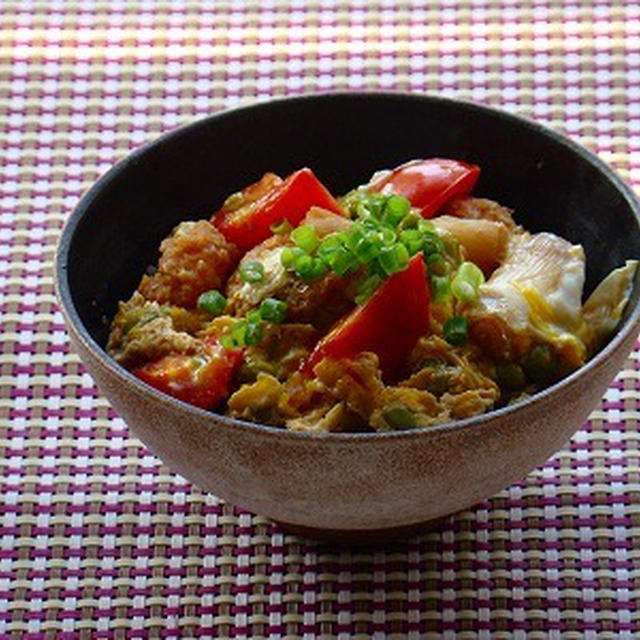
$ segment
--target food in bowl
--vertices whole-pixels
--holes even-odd
[[[283,179],[272,173],[228,198],[210,220],[182,221],[161,244],[159,262],[144,275],[130,300],[121,303],[111,326],[108,354],[148,384],[190,404],[234,417],[295,430],[324,431],[386,431],[424,427],[474,416],[529,396],[580,367],[612,335],[628,300],[637,263],[631,260],[605,277],[583,305],[585,258],[582,248],[550,232],[531,233],[516,224],[511,210],[496,202],[471,196],[481,169],[454,159],[414,160],[375,176],[337,200],[306,167]]]

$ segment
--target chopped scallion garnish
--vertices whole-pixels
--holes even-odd
[[[443,335],[446,341],[453,345],[460,345],[465,343],[468,338],[468,324],[466,318],[459,316],[455,316],[445,321],[443,328]]]
[[[416,229],[405,229],[400,234],[400,240],[407,249],[410,255],[412,256],[419,252],[422,248],[423,242],[423,237],[421,232]]]
[[[380,252],[378,259],[379,264],[386,274],[389,275],[402,271],[407,267],[409,259],[409,253],[406,247],[402,243],[397,243],[388,247],[384,247]]]
[[[307,253],[310,253],[314,251],[318,245],[318,239],[314,228],[309,225],[302,225],[292,230],[291,234],[291,238],[298,247]]]
[[[432,254],[443,254],[445,251],[444,243],[438,234],[434,231],[418,229],[422,233],[423,241],[423,252],[426,258],[427,257]]]
[[[451,290],[450,279],[447,277],[431,276],[430,280],[431,284],[431,297],[434,302],[447,302],[451,296]]]
[[[248,346],[255,346],[261,342],[263,337],[263,331],[262,326],[260,321],[251,321],[247,320],[247,322],[244,337],[245,344]]]
[[[401,229],[418,229],[419,223],[423,220],[419,213],[415,211],[411,210],[401,221],[398,226]]]
[[[227,197],[223,204],[223,209],[230,211],[234,211],[240,208],[244,203],[244,197],[242,192],[236,192]]]
[[[262,320],[260,312],[256,310],[249,313],[245,319],[239,320],[232,325],[227,333],[220,338],[220,342],[225,348],[232,349],[236,349],[243,348],[247,346],[254,346],[260,343],[263,337]]]
[[[311,273],[313,267],[313,263],[314,259],[310,256],[306,254],[297,256],[294,262],[293,268],[299,277],[304,277]]]
[[[355,255],[363,264],[367,264],[375,259],[375,258],[380,252],[383,242],[381,234],[374,232],[365,232],[355,244],[352,250]]]
[[[472,262],[466,261],[461,263],[455,276],[463,278],[472,284],[476,288],[483,284],[485,280],[484,275],[480,268]]]
[[[384,206],[382,219],[384,223],[391,227],[395,228],[410,211],[411,205],[409,201],[403,197],[395,194],[388,197]]]
[[[442,254],[438,253],[431,253],[425,256],[425,260],[430,274],[442,277],[447,275],[449,271],[448,265]]]
[[[330,268],[334,272],[339,276],[344,276],[349,272],[357,268],[358,262],[354,255],[345,248],[343,247],[338,247],[329,255],[325,258],[323,258]]]
[[[279,235],[285,235],[292,230],[292,226],[290,222],[284,217],[278,224],[271,225],[270,229],[274,234]]]
[[[478,298],[478,290],[480,286],[484,281],[484,276],[481,270],[473,263],[468,261],[461,264],[451,284],[451,290],[455,297],[462,302],[470,302]]]

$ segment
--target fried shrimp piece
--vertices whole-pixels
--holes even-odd
[[[504,224],[511,233],[517,228],[512,216],[513,210],[503,206],[492,200],[472,197],[460,197],[454,199],[447,204],[442,212],[443,214],[465,219],[476,220],[487,220]]]
[[[181,222],[160,245],[160,257],[157,270],[153,276],[144,275],[137,290],[147,299],[188,308],[195,307],[199,294],[209,290],[222,288],[236,261],[236,250],[212,224],[205,220]]]
[[[282,251],[288,244],[288,238],[281,236],[273,236],[246,253],[239,266],[229,279],[226,290],[230,312],[240,316],[259,306],[260,302],[269,296],[284,301],[287,305],[287,320],[292,322],[309,323],[326,328],[353,305],[345,294],[346,280],[329,271],[320,277],[309,282],[305,282],[283,266],[281,260]],[[242,266],[252,262],[259,262],[264,268],[264,279],[259,282],[245,282],[242,277]]]
[[[468,259],[480,267],[486,276],[490,275],[499,265],[503,259],[507,250],[510,234],[508,228],[502,223],[490,220],[481,219],[475,220],[465,219],[447,215],[444,215],[431,219],[437,230],[443,230],[451,233],[465,250]]]

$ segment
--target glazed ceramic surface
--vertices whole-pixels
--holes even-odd
[[[104,394],[144,443],[167,464],[204,489],[251,510],[302,527],[351,531],[387,530],[441,517],[475,503],[518,479],[558,449],[585,420],[632,349],[640,327],[638,281],[616,337],[582,369],[525,402],[472,419],[433,428],[382,434],[324,434],[294,433],[235,420],[193,408],[149,388],[111,360],[104,351],[109,323],[119,300],[129,298],[146,266],[156,261],[158,244],[178,221],[209,216],[230,193],[259,178],[266,170],[286,174],[306,164],[338,195],[367,180],[373,171],[417,157],[444,156],[470,161],[483,167],[475,195],[492,198],[516,210],[516,220],[531,231],[550,230],[584,246],[587,256],[587,292],[613,268],[640,254],[639,205],[631,191],[610,169],[578,145],[530,121],[473,104],[442,99],[398,94],[338,94],[277,101],[219,114],[170,133],[132,154],[98,181],[77,206],[63,233],[57,259],[57,286],[72,342]]]

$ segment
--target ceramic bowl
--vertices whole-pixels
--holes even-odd
[[[85,195],[69,219],[59,245],[56,270],[58,293],[72,342],[96,383],[137,436],[164,462],[204,490],[305,533],[343,537],[392,534],[470,506],[519,479],[561,447],[588,416],[631,351],[640,327],[638,280],[619,329],[608,345],[581,369],[524,402],[471,419],[426,429],[374,434],[296,433],[228,418],[192,407],[147,387],[108,357],[103,347],[118,300],[129,298],[146,266],[156,260],[158,244],[180,220],[209,216],[228,194],[259,178],[267,169],[282,174],[309,165],[336,195],[368,179],[372,172],[417,157],[443,156],[474,162],[483,168],[475,193],[516,209],[516,219],[529,230],[550,230],[584,246],[588,259],[587,293],[611,269],[640,254],[639,204],[629,187],[601,161],[574,142],[531,121],[476,104],[416,95],[355,93],[310,96],[269,102],[220,113],[170,132],[133,153],[104,175]]]

